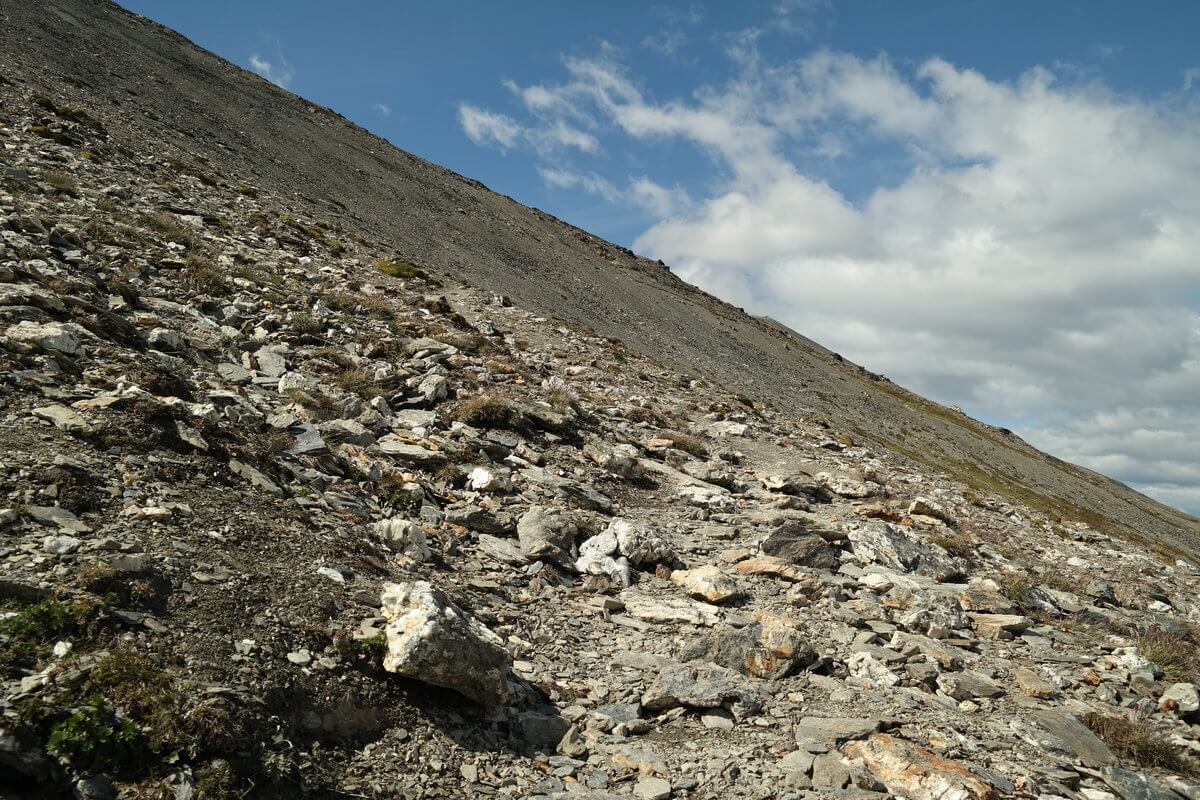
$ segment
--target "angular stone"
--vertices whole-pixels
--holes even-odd
[[[1200,709],[1200,695],[1195,684],[1189,683],[1176,683],[1167,688],[1160,697],[1159,706],[1165,710],[1174,710],[1182,716],[1193,714]]]
[[[969,617],[976,632],[981,637],[994,639],[1009,638],[1025,630],[1033,624],[1033,620],[1023,615],[970,613]]]
[[[273,481],[257,469],[236,459],[232,459],[229,463],[229,469],[234,473],[239,475],[255,486],[277,496],[283,496],[283,490]]]
[[[568,564],[578,533],[578,528],[570,515],[556,509],[550,509],[540,506],[532,506],[517,522],[517,536],[521,547],[530,558],[537,559],[545,558],[556,563]]]
[[[758,708],[761,701],[744,677],[728,669],[714,664],[701,663],[695,664],[670,665],[662,669],[642,696],[642,706],[651,711],[661,711],[679,706],[697,709],[715,708],[730,704],[738,704],[747,708]]]
[[[962,567],[940,547],[919,542],[902,527],[878,520],[873,520],[847,533],[855,559],[864,565],[875,563],[896,571],[925,575],[940,581],[962,572]]]
[[[5,330],[5,337],[10,340],[35,347],[42,350],[76,357],[82,353],[80,334],[84,332],[81,327],[72,323],[49,323],[41,324],[24,320]]]
[[[716,625],[720,620],[720,609],[715,606],[675,597],[658,598],[647,596],[621,597],[626,606],[626,613],[632,617],[658,623],[681,623],[702,626]]]
[[[1041,732],[1033,740],[1034,744],[1074,755],[1084,765],[1093,768],[1099,768],[1116,763],[1117,759],[1105,743],[1093,732],[1075,717],[1063,711],[1055,709],[1044,709],[1028,712],[1026,718]]]
[[[666,800],[672,796],[671,784],[666,779],[650,776],[639,778],[633,789],[633,795],[640,800]]]
[[[497,561],[515,566],[524,566],[531,560],[526,552],[513,541],[486,534],[480,533],[476,538],[479,547],[482,552]]]
[[[994,788],[960,763],[939,756],[914,744],[883,733],[877,733],[862,741],[851,742],[842,748],[842,753],[849,758],[861,760],[867,770],[893,794],[911,800],[991,800],[998,796]]]
[[[499,519],[491,512],[475,504],[448,509],[445,514],[446,522],[464,527],[471,531],[496,535],[506,533],[511,530],[510,524]]]
[[[741,591],[732,577],[714,565],[708,565],[689,570],[676,570],[671,573],[671,581],[682,588],[690,596],[713,603],[719,603],[741,596]]]
[[[745,559],[734,565],[734,572],[745,575],[766,575],[776,577],[795,582],[815,582],[815,577],[801,568],[773,556],[762,556],[757,558]]]
[[[1041,699],[1051,699],[1058,693],[1055,686],[1038,674],[1028,669],[1018,668],[1014,673],[1014,681],[1025,696]]]
[[[1178,800],[1178,796],[1150,776],[1114,766],[1103,769],[1101,774],[1106,784],[1115,791],[1122,800]]]
[[[829,718],[805,716],[795,723],[793,730],[796,742],[803,748],[815,745],[827,749],[833,748],[845,741],[863,738],[879,730],[883,724],[881,720],[873,718],[864,718],[842,717]]]
[[[660,563],[674,563],[676,559],[675,553],[668,542],[657,532],[647,526],[623,519],[613,519],[606,529],[606,533],[611,533],[617,540],[619,552],[628,559],[631,564],[637,567],[653,566]]]
[[[781,620],[763,614],[762,620],[740,628],[722,626],[684,649],[680,656],[683,661],[705,660],[735,670],[747,676],[770,680],[780,679],[798,666],[806,666],[816,658],[816,653],[803,638],[801,632]]]
[[[472,469],[467,478],[467,485],[471,490],[483,492],[506,492],[512,490],[512,477],[511,470],[501,468],[480,466]]]
[[[72,512],[57,506],[26,506],[25,513],[33,520],[43,525],[77,533],[91,532],[92,528],[77,518]]]
[[[66,406],[55,404],[53,405],[34,408],[32,412],[36,417],[50,422],[57,428],[71,434],[87,435],[93,432],[93,428],[87,420],[74,410]]]
[[[456,606],[441,590],[424,581],[384,584],[382,594],[382,613],[388,621],[386,628],[387,650],[383,662],[385,670],[407,676],[423,682],[453,690],[483,705],[503,704],[508,698],[507,675],[512,664],[503,639]]]
[[[919,515],[933,518],[941,521],[951,526],[957,525],[955,518],[951,515],[941,506],[933,501],[923,497],[917,497],[910,504],[907,512],[911,515]]]
[[[393,434],[387,434],[376,443],[382,453],[407,466],[426,469],[437,469],[449,461],[444,453],[414,444]]]
[[[822,537],[805,531],[798,531],[788,527],[773,532],[761,545],[762,552],[767,555],[776,557],[788,563],[818,569],[835,569],[839,563],[838,551],[827,543]]]
[[[991,698],[1003,694],[1003,690],[989,679],[981,674],[970,671],[952,673],[944,673],[937,678],[937,683],[940,690],[948,696],[958,701],[980,698]]]
[[[374,523],[373,528],[377,536],[387,542],[395,553],[416,562],[423,562],[428,561],[431,555],[424,532],[420,525],[413,521],[401,518],[392,518]]]

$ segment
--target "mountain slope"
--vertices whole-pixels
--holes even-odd
[[[54,0],[48,3],[11,2],[1,11],[0,48],[6,66],[37,85],[86,100],[115,134],[150,142],[232,184],[248,181],[295,201],[297,209],[331,218],[429,269],[511,297],[519,306],[613,335],[668,365],[705,377],[794,415],[819,417],[987,489],[997,489],[1067,519],[1080,519],[1171,551],[1194,552],[1200,543],[1200,521],[1164,506],[1107,478],[1049,457],[1017,439],[928,402],[866,372],[774,322],[754,318],[678,280],[667,269],[396,148],[329,111],[306,102],[186,41],[180,35],[101,0]]]
[[[973,485],[924,468],[911,440],[961,429],[995,458],[1008,451],[1084,485],[1102,480],[1024,449],[1021,443],[870,376],[777,324],[740,315],[642,263],[568,228],[415,161],[404,189],[436,199],[432,178],[509,214],[507,218],[565,238],[539,257],[577,255],[577,270],[618,297],[633,286],[732,332],[731,352],[784,357],[840,416],[822,419],[786,402],[754,403],[727,384],[746,364],[719,364],[708,379],[661,362],[688,363],[699,347],[643,317],[647,356],[611,337],[428,272],[393,255],[426,234],[372,233],[205,155],[172,151],[139,111],[122,117],[76,83],[97,82],[95,57],[76,82],[57,85],[27,64],[0,50],[0,799],[464,798],[782,800],[1200,797],[1200,567],[1094,529],[1085,512],[1000,479],[977,460],[953,464]],[[864,418],[895,452],[865,439],[850,415],[886,403],[905,414],[903,434]],[[54,19],[29,15],[27,32]]]

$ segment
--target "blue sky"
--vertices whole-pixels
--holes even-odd
[[[1008,428],[1055,454],[1116,477],[1172,505],[1200,512],[1200,160],[1200,2],[933,2],[762,0],[740,3],[362,3],[358,4],[135,1],[125,4],[229,59],[346,116],[406,149],[651,257],[662,258],[682,277],[750,311],[770,316],[916,391]]]
[[[288,89],[336,110],[393,143],[627,246],[653,220],[635,210],[614,208],[582,190],[566,191],[547,186],[525,158],[502,157],[472,145],[459,128],[457,108],[463,101],[503,111],[516,105],[503,80],[529,85],[561,71],[563,57],[592,55],[606,44],[614,46],[647,92],[664,98],[687,95],[698,85],[723,81],[732,70],[726,51],[734,34],[752,29],[765,31],[758,44],[765,59],[782,61],[822,47],[870,58],[885,51],[896,64],[916,64],[934,55],[1000,79],[1013,79],[1034,64],[1062,65],[1067,72],[1100,77],[1117,90],[1156,93],[1178,88],[1184,71],[1200,62],[1193,54],[1200,25],[1200,4],[1188,2],[1134,4],[1098,1],[1001,3],[966,1],[903,3],[880,0],[824,3],[667,3],[617,2],[588,5],[561,2],[337,3],[301,0],[285,4],[220,0],[189,4],[170,0],[137,0],[123,5],[182,32],[198,44],[250,69],[253,54],[285,70]],[[665,143],[639,143],[638,147],[607,148],[595,158],[578,159],[581,167],[653,172],[662,182],[702,191],[711,171],[702,154]],[[903,173],[886,148],[852,164],[818,165],[822,174],[851,197],[860,199],[881,180],[897,180]]]

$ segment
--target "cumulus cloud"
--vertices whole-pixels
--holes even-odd
[[[679,187],[665,187],[643,176],[631,180],[623,190],[607,179],[593,172],[579,172],[564,168],[540,166],[537,171],[547,185],[556,188],[578,188],[591,194],[596,195],[611,203],[628,203],[648,211],[658,218],[667,217],[690,206],[692,202],[686,190]]]
[[[630,143],[676,141],[690,144],[713,159],[715,179],[706,197],[669,200],[648,175],[629,180],[629,189],[593,173],[568,185],[626,201],[637,195],[657,220],[633,243],[638,250],[671,263],[683,277],[740,305],[771,316],[924,394],[1013,428],[1050,452],[1118,478],[1169,503],[1200,513],[1200,233],[1200,110],[1187,92],[1149,99],[1116,93],[1096,79],[1034,66],[1014,80],[1000,80],[934,57],[910,69],[888,60],[822,50],[786,64],[764,64],[749,37],[738,54],[736,77],[722,86],[698,86],[687,98],[651,99],[610,54],[568,60],[561,82],[511,88],[529,113],[624,135]],[[884,157],[899,169],[893,180],[850,198],[812,166],[831,157],[845,161],[861,154]]]
[[[392,113],[391,107],[387,104],[380,102],[373,105],[375,110],[385,117],[390,117]]]
[[[502,150],[510,149],[523,134],[523,128],[512,118],[467,104],[460,104],[458,111],[459,122],[464,132],[471,141],[479,145],[493,145]]]
[[[599,142],[594,136],[571,125],[560,118],[547,125],[524,126],[509,116],[464,103],[459,106],[458,114],[460,125],[470,140],[478,145],[495,146],[503,152],[519,144],[528,146],[536,151],[546,153],[565,148],[578,150],[585,153],[593,153],[599,149]]]
[[[277,39],[273,37],[264,37],[264,47],[268,49],[268,55],[264,56],[261,50],[252,53],[249,57],[249,65],[253,71],[282,88],[288,88],[295,75],[295,70],[283,53],[282,47]]]

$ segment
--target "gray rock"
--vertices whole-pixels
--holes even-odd
[[[989,679],[978,673],[970,671],[953,673],[944,673],[937,677],[937,684],[940,690],[954,699],[959,701],[980,698],[990,698],[1003,694],[1003,690]]]
[[[900,572],[911,572],[941,580],[962,572],[962,566],[939,546],[919,542],[902,527],[877,520],[873,520],[849,532],[848,536],[854,556],[863,565],[875,563]]]
[[[452,524],[459,525],[475,532],[497,535],[510,531],[511,525],[499,519],[491,512],[479,506],[473,505],[467,505],[447,510],[445,516],[446,521]]]
[[[147,344],[154,349],[167,352],[177,352],[183,350],[186,344],[184,337],[176,331],[161,327],[157,327],[150,330],[146,337]]]
[[[1043,709],[1028,712],[1026,718],[1034,728],[1028,737],[1035,746],[1044,747],[1073,755],[1086,766],[1096,769],[1117,763],[1116,757],[1102,740],[1074,716],[1058,709]]]
[[[481,533],[477,535],[476,540],[481,552],[499,562],[516,566],[524,566],[531,560],[524,550],[511,540]]]
[[[843,761],[840,755],[833,753],[824,753],[815,756],[812,768],[812,783],[815,788],[839,790],[848,786],[851,781],[851,770]]]
[[[741,628],[722,626],[684,649],[679,657],[684,661],[704,660],[735,670],[744,675],[769,680],[781,679],[798,666],[804,666],[816,659],[816,654],[795,628],[782,624],[766,624],[756,621]]]
[[[736,706],[746,709],[756,709],[761,707],[761,700],[745,678],[730,669],[711,663],[674,664],[661,670],[642,696],[642,705],[650,711],[660,711],[681,706],[696,709]]]
[[[671,783],[661,778],[649,776],[640,778],[634,786],[633,793],[638,800],[666,800],[672,796]]]
[[[420,562],[428,561],[431,556],[426,537],[423,530],[419,524],[413,521],[401,518],[392,518],[374,523],[373,528],[377,536],[387,542],[393,551],[404,557]]]
[[[25,508],[25,514],[35,521],[43,525],[77,533],[86,533],[92,531],[91,527],[79,519],[71,511],[55,506],[38,506],[32,505]]]
[[[517,525],[517,536],[522,549],[530,558],[539,559],[544,558],[560,564],[569,563],[576,538],[578,534],[578,529],[571,517],[560,510],[534,506],[519,519]]]
[[[807,749],[811,752],[819,752],[836,747],[844,741],[860,739],[880,730],[883,724],[881,720],[874,718],[862,718],[846,717],[828,718],[804,716],[793,727],[794,736],[801,749]],[[815,751],[811,749],[814,745],[819,748]]]
[[[232,459],[229,463],[229,467],[232,472],[239,475],[255,486],[277,496],[284,495],[281,487],[257,469],[236,459]]]
[[[407,466],[428,469],[436,469],[447,463],[448,459],[444,453],[414,444],[393,434],[389,434],[378,440],[377,445],[382,453]]]
[[[1174,709],[1182,716],[1190,715],[1200,711],[1200,695],[1195,684],[1189,683],[1175,683],[1163,692],[1160,698],[1160,707]]]
[[[764,554],[771,555],[793,564],[818,569],[835,569],[840,561],[837,550],[831,546],[820,536],[789,525],[775,531],[762,543],[761,549]]]
[[[615,535],[620,553],[628,559],[631,564],[637,567],[651,567],[660,563],[670,564],[678,561],[669,543],[657,532],[647,526],[624,519],[613,519],[605,532]]]
[[[53,405],[34,408],[32,412],[36,417],[49,421],[57,428],[68,433],[85,435],[93,432],[93,428],[87,420],[74,410],[66,406],[55,404]]]
[[[1150,776],[1114,766],[1103,768],[1101,774],[1106,784],[1123,800],[1178,800],[1178,796]]]
[[[249,383],[253,377],[252,373],[241,365],[230,362],[223,362],[216,365],[216,370],[221,379],[229,383],[236,385],[243,385]]]
[[[10,340],[34,347],[43,351],[57,353],[70,356],[82,355],[81,333],[86,333],[82,327],[71,323],[36,323],[24,320],[5,330],[5,337]]]
[[[385,583],[382,593],[382,613],[388,621],[385,630],[387,649],[383,663],[385,670],[456,691],[483,705],[501,704],[508,699],[507,676],[512,662],[501,638],[458,607],[439,589],[424,580],[401,584]]]

